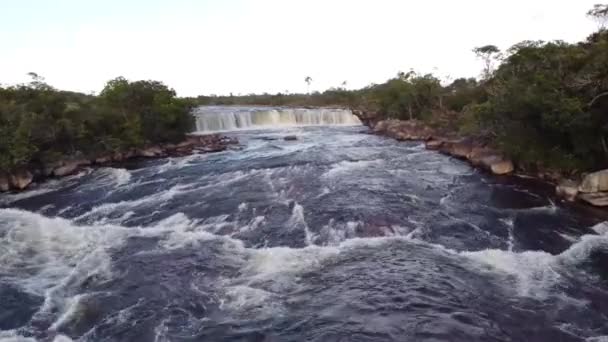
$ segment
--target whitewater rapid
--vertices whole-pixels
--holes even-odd
[[[608,226],[603,217],[551,199],[550,190],[531,181],[491,177],[472,169],[465,163],[424,149],[420,143],[403,143],[358,132],[363,128],[338,125],[327,127],[294,127],[233,133],[241,142],[243,150],[142,162],[122,169],[97,169],[41,185],[25,193],[0,196],[0,341],[235,341],[328,341],[347,340],[368,341],[439,340],[462,341],[601,341],[608,336]],[[282,141],[285,135],[297,135],[298,141]]]

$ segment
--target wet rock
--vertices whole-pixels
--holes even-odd
[[[175,146],[177,145],[172,143],[168,143],[164,145],[164,148],[169,151],[174,150],[175,150],[177,146]]]
[[[199,152],[206,153],[220,152],[226,150],[226,146],[224,145],[214,145],[210,146],[207,146],[200,148],[195,151]]]
[[[298,140],[297,136],[293,135],[289,135],[282,138],[286,141],[294,141]]]
[[[137,150],[134,149],[126,151],[123,155],[125,161],[126,160],[133,158],[137,156]]]
[[[591,173],[585,176],[580,186],[579,191],[583,193],[588,193],[603,192],[608,191],[608,169],[600,171]]]
[[[0,174],[0,192],[5,192],[9,190],[10,186],[9,179],[8,175],[1,173]]]
[[[378,123],[379,121],[377,120],[379,116],[377,112],[372,111],[368,110],[363,110],[353,109],[352,112],[354,115],[358,117],[361,122],[365,125],[369,127],[375,127]]]
[[[53,170],[53,175],[57,177],[67,176],[76,172],[80,166],[85,166],[90,165],[90,161],[88,160],[70,160],[72,161],[67,161],[63,163],[63,165]]]
[[[97,164],[106,164],[111,162],[112,160],[112,156],[108,155],[104,156],[103,156],[96,158],[94,162]]]
[[[147,158],[152,158],[160,156],[164,154],[163,150],[159,147],[157,146],[153,146],[140,150],[139,149],[136,153],[137,156]]]
[[[434,135],[434,131],[420,121],[413,120],[405,121],[391,119],[380,121],[375,124],[373,129],[375,134],[381,134],[399,140],[429,140]]]
[[[436,150],[440,149],[444,142],[439,140],[430,140],[425,143],[425,147],[430,150]]]
[[[594,206],[603,207],[604,207],[608,206],[608,192],[597,192],[593,193],[579,193],[578,198]]]
[[[468,156],[469,161],[474,165],[478,166],[482,164],[482,163],[485,158],[498,156],[499,153],[491,148],[479,146],[474,146],[471,150]]]
[[[459,141],[451,145],[451,151],[450,151],[452,155],[461,158],[468,158],[473,148],[472,144],[470,142],[466,141]]]
[[[187,148],[189,148],[193,147],[193,146],[198,143],[190,139],[189,139],[177,144],[176,146],[176,150]]]
[[[32,173],[27,170],[19,170],[14,172],[9,175],[9,182],[11,187],[18,190],[22,190],[28,187],[33,181],[33,177]]]
[[[62,166],[64,164],[61,162],[53,162],[49,163],[46,163],[42,165],[41,171],[41,175],[45,177],[48,177],[52,176],[55,169]]]
[[[115,152],[112,156],[112,161],[117,162],[121,162],[125,159],[123,153],[119,152]]]
[[[565,179],[560,182],[556,187],[556,194],[559,196],[564,198],[569,201],[574,201],[579,192],[578,187],[579,189],[579,183],[573,180]]]
[[[493,173],[497,175],[504,175],[512,173],[514,171],[514,167],[513,163],[509,160],[502,160],[491,164],[490,168],[492,172]]]

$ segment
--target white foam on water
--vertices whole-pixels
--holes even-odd
[[[508,244],[508,251],[512,251],[514,246],[514,219],[512,218],[505,218],[503,219],[499,219],[499,222],[500,221],[506,225],[508,233],[507,246]]]
[[[40,184],[35,185],[32,189],[15,193],[8,193],[0,195],[0,204],[6,205],[15,202],[33,197],[39,196],[48,193],[55,191],[64,187],[71,182],[75,181],[91,172],[91,169],[85,169],[78,173],[70,176],[59,179],[52,179]]]
[[[545,297],[549,288],[556,284],[562,278],[555,268],[554,258],[550,253],[535,251],[528,251],[520,253],[494,249],[490,249],[476,252],[462,252],[460,254],[481,264],[488,266],[490,270],[498,271],[505,274],[512,276],[516,279],[516,287],[517,293],[521,296]]]
[[[108,167],[110,168],[102,168],[98,171],[102,176],[106,178],[114,185],[119,187],[128,184],[132,177],[132,173],[127,170],[123,168],[114,168]]]
[[[91,209],[87,212],[75,218],[76,221],[96,215],[104,215],[118,210],[121,211],[128,211],[135,208],[143,206],[149,206],[161,203],[164,204],[175,197],[198,189],[193,189],[193,184],[178,184],[167,190],[162,191],[158,193],[143,197],[136,200],[123,201],[110,203],[104,203]],[[103,216],[100,220],[104,220]]]
[[[315,198],[320,198],[331,193],[331,191],[329,187],[323,187],[321,191],[317,197]]]
[[[239,232],[241,233],[249,231],[254,231],[261,227],[262,225],[265,221],[265,216],[256,216],[247,224],[239,228]]]
[[[84,282],[93,277],[97,279],[111,279],[112,275],[110,258],[106,251],[109,248],[120,246],[128,235],[128,229],[116,226],[77,226],[62,218],[51,218],[25,211],[13,209],[0,209],[0,269],[0,273],[11,275],[4,280],[30,293],[45,298],[43,303],[33,318],[54,318],[54,326],[58,327],[74,314],[79,295],[74,292]]]
[[[471,175],[476,171],[466,164],[446,163],[441,163],[438,171],[446,175],[455,176],[460,176]]]
[[[283,308],[277,299],[278,295],[260,288],[258,288],[246,285],[229,285],[224,288],[220,309],[251,315],[253,310],[255,314],[276,315],[283,310]]]
[[[605,336],[600,336],[590,337],[585,339],[586,342],[608,342],[608,335],[603,335]]]
[[[7,331],[0,331],[0,342],[37,342],[36,338],[22,336],[13,330],[9,330]],[[72,342],[73,340],[68,337],[60,334],[55,336],[52,342]]]
[[[332,165],[331,169],[324,173],[321,177],[331,178],[340,177],[351,172],[356,171],[364,170],[370,168],[379,166],[384,164],[386,160],[380,159],[374,160],[347,161],[340,162]]]
[[[600,235],[608,235],[608,222],[605,221],[595,225],[596,226],[591,227],[591,229]]]
[[[528,251],[517,253],[510,251],[491,249],[473,252],[460,252],[459,254],[486,266],[491,270],[512,276],[516,279],[516,287],[519,295],[543,298],[547,297],[562,278],[562,274],[575,270],[581,263],[586,261],[594,251],[602,250],[608,252],[608,235],[584,235],[566,250],[558,255],[554,255],[540,251]]]
[[[192,154],[187,156],[175,158],[169,158],[167,162],[156,167],[156,173],[159,174],[174,170],[180,169],[188,166],[193,165],[202,160],[209,158],[210,154]]]
[[[292,214],[287,223],[287,227],[291,229],[302,229],[305,234],[305,245],[311,245],[312,243],[313,236],[311,232],[305,219],[304,211],[304,207],[296,202],[293,207]]]
[[[66,300],[64,312],[59,317],[50,327],[49,330],[57,331],[57,330],[67,323],[69,323],[73,318],[77,317],[80,312],[81,312],[83,308],[81,304],[81,299],[87,295],[76,295],[76,296],[69,298]]]
[[[37,342],[35,338],[27,337],[20,335],[14,330],[8,330],[4,331],[0,330],[0,342]]]
[[[322,241],[326,244],[331,246],[335,246],[349,239],[354,238],[357,236],[356,232],[357,228],[363,225],[363,222],[359,221],[337,222],[332,218],[328,223],[322,227],[318,234],[315,238],[315,241]]]

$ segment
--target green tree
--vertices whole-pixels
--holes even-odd
[[[500,58],[500,50],[494,45],[484,45],[486,46],[477,47],[472,50],[477,56],[479,58],[483,61],[484,65],[483,72],[483,79],[490,79],[493,69],[494,62]]]

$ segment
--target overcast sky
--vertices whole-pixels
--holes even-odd
[[[422,72],[434,72],[443,77],[478,76],[481,66],[471,51],[473,47],[492,43],[504,49],[522,40],[547,40],[560,39],[571,42],[583,39],[596,28],[584,15],[598,0],[446,0],[440,1],[404,0],[89,0],[0,0],[0,84],[9,84],[26,81],[26,72],[35,71],[57,88],[87,92],[99,91],[107,80],[122,75],[129,79],[158,79],[176,89],[179,95],[217,94],[261,92],[306,92],[305,76],[313,77],[312,89],[323,90],[346,81],[349,88],[358,88],[373,82],[380,83],[402,70],[415,69]]]

